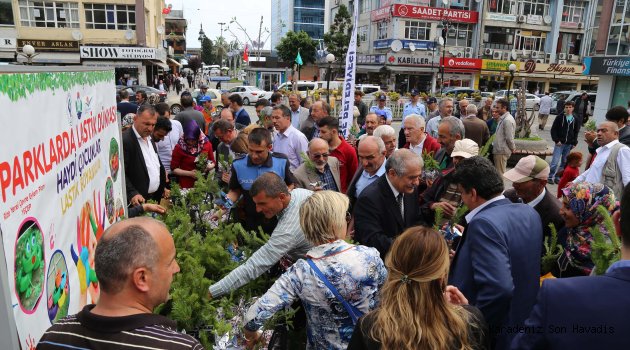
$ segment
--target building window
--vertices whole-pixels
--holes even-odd
[[[488,12],[502,14],[516,14],[517,12],[516,2],[513,0],[488,0],[487,6]]]
[[[425,22],[413,21],[405,21],[405,38],[413,40],[430,40],[430,32],[431,28],[430,23]]]
[[[578,55],[580,54],[580,51],[582,39],[582,34],[569,33],[565,33],[561,32],[559,36],[559,41],[556,53],[564,53]]]
[[[450,3],[450,8],[452,9],[471,10],[475,10],[477,2],[474,1],[476,0],[451,0]]]
[[[99,4],[84,4],[86,19],[86,29],[99,29],[118,30],[135,29],[135,5]]]
[[[546,37],[546,33],[538,31],[528,31],[522,30],[516,34],[515,50],[536,51],[544,51]]]
[[[449,47],[457,46],[464,47],[468,47],[472,46],[471,44],[472,36],[471,25],[467,24],[458,23],[454,24],[451,24],[448,30],[446,37],[446,45]]]
[[[5,25],[14,25],[14,21],[13,14],[12,4],[11,0],[0,0],[0,26]]]
[[[583,22],[585,13],[585,9],[587,5],[587,2],[582,0],[565,0],[563,8],[562,17],[562,22],[566,22],[575,23]]]
[[[78,4],[74,3],[53,1],[46,2],[25,0],[20,0],[19,3],[21,26],[39,27],[62,28],[79,28],[79,21]]]
[[[362,26],[358,27],[358,38],[360,42],[364,42],[368,40],[368,26],[366,25],[364,26]]]
[[[548,10],[550,5],[548,0],[525,0],[521,1],[520,0],[521,10],[520,14],[525,15],[535,15],[544,16],[548,14]]]
[[[483,48],[489,48],[499,50],[513,50],[514,38],[513,32],[515,29],[498,27],[493,27],[487,26],[483,35]]]
[[[364,13],[369,12],[371,8],[370,6],[371,0],[359,0],[359,6],[360,10],[359,13]]]
[[[614,9],[613,18],[610,27],[607,49],[606,50],[606,55],[617,56],[625,56],[630,55],[630,14],[628,13],[630,10],[630,3],[627,1],[617,1]]]
[[[379,40],[383,39],[387,39],[388,35],[388,24],[386,21],[382,21],[377,23],[377,32],[376,39]]]

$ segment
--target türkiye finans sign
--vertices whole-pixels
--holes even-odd
[[[584,68],[583,75],[607,75],[626,76],[630,76],[630,57],[585,57],[583,61]]]

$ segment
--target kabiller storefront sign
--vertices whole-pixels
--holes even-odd
[[[462,70],[460,69],[469,70],[480,70],[482,66],[482,60],[473,58],[457,58],[454,57],[450,58],[443,58],[440,60],[440,64],[447,69],[451,69]]]
[[[423,57],[413,54],[388,54],[387,59],[387,63],[392,65],[415,66],[420,66],[429,67],[433,66],[434,62],[432,57]]]
[[[81,58],[94,59],[118,59],[133,60],[156,59],[156,48],[132,47],[85,46],[81,46],[80,50]]]
[[[394,17],[411,18],[434,20],[448,20],[452,22],[467,23],[478,23],[478,12],[472,11],[454,9],[438,8],[400,4],[394,4],[392,13]]]
[[[558,75],[569,76],[581,76],[583,71],[583,65],[575,65],[550,64],[544,64],[538,63],[534,60],[529,60],[525,62],[520,62],[520,73],[533,73],[538,74],[542,73]]]

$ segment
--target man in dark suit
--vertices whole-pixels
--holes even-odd
[[[420,223],[420,215],[418,203],[418,186],[423,164],[422,159],[409,150],[405,149],[399,149],[394,152],[386,162],[386,173],[365,188],[357,200],[354,208],[355,228],[355,239],[363,245],[376,248],[384,260],[394,239],[407,228]]]
[[[127,197],[132,206],[139,205],[150,199],[158,201],[162,198],[166,181],[166,174],[163,166],[159,159],[156,147],[150,137],[155,125],[157,121],[157,113],[155,109],[152,105],[146,104],[140,106],[132,127],[124,131],[122,134],[124,157],[126,187]]]
[[[534,305],[539,286],[542,227],[540,218],[534,209],[524,204],[514,204],[503,196],[503,180],[491,162],[486,158],[475,156],[459,162],[453,173],[451,182],[458,185],[463,203],[469,208],[470,212],[465,218],[468,225],[460,242],[452,262],[449,277],[449,283],[459,288],[473,306],[478,307],[483,314],[493,334],[496,349],[505,349],[510,343],[514,334],[510,329],[521,326]]]
[[[547,179],[550,171],[549,164],[542,159],[533,155],[531,155],[520,159],[514,168],[503,174],[505,178],[513,182],[513,188],[505,191],[504,196],[509,199],[514,203],[524,203],[535,209],[541,218],[543,231],[543,239],[551,236],[551,231],[548,224],[553,224],[558,232],[564,225],[564,220],[560,214],[561,203],[552,192],[546,189]]]
[[[350,208],[353,208],[355,202],[365,188],[374,182],[386,172],[385,167],[386,155],[386,147],[383,141],[380,137],[370,136],[366,136],[363,141],[359,144],[358,149],[359,167],[355,173],[347,189],[346,193],[350,200]]]
[[[309,141],[315,137],[319,137],[319,131],[317,123],[324,118],[330,116],[331,110],[330,106],[324,101],[317,101],[313,103],[311,108],[311,112],[307,119],[300,125],[300,131],[306,136]]]
[[[252,123],[249,115],[243,106],[243,100],[241,96],[237,94],[233,94],[228,97],[230,104],[230,109],[234,112],[235,118],[235,122],[246,126]]]
[[[630,185],[625,187],[621,201],[621,210],[613,216],[617,230],[622,239],[621,260],[612,264],[603,276],[580,277],[557,279],[545,279],[539,292],[537,302],[525,323],[525,330],[531,331],[518,334],[512,344],[512,349],[626,349],[630,343],[630,323],[628,319],[630,284]]]

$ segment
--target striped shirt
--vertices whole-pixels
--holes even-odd
[[[78,314],[66,317],[53,325],[44,333],[37,346],[37,350],[62,349],[147,349],[180,350],[188,349],[195,350],[203,349],[203,347],[197,340],[190,336],[176,331],[176,323],[164,316],[146,313],[117,317],[110,317],[93,314],[91,310],[96,305],[87,305]]]
[[[214,298],[218,297],[242,286],[259,276],[278,262],[282,257],[286,255],[293,261],[303,258],[306,252],[313,247],[305,238],[300,225],[299,218],[299,210],[303,202],[312,195],[312,191],[304,189],[295,189],[291,191],[291,198],[288,206],[281,212],[277,215],[278,219],[278,223],[276,227],[273,231],[269,240],[249,258],[246,262],[235,269],[218,282],[208,288]]]

